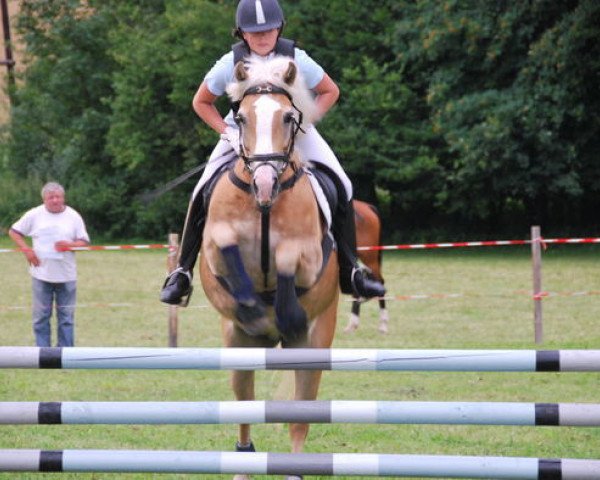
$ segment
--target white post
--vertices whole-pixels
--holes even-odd
[[[177,305],[169,305],[168,310],[168,331],[169,341],[168,343],[169,347],[178,347],[178,314]],[[169,248],[167,260],[167,268],[169,274],[176,268],[178,252],[178,234],[172,233],[168,235],[168,240]]]

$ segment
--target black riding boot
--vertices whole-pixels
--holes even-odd
[[[193,289],[192,283],[193,271],[200,249],[202,241],[202,237],[206,216],[206,211],[202,192],[198,192],[190,203],[187,214],[180,248],[178,264],[177,268],[170,273],[166,280],[160,293],[160,301],[165,303],[174,305],[187,306]]]
[[[338,248],[338,257],[340,273],[340,285],[342,293],[349,294],[353,294],[359,297],[368,298],[385,296],[386,290],[382,283],[372,279],[368,278],[367,271],[358,264],[356,245],[355,215],[352,201],[341,203],[337,209],[336,216],[333,220],[333,232]]]

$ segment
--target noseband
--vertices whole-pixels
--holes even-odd
[[[281,94],[287,97],[290,101],[291,105],[298,114],[298,119],[292,117],[290,121],[290,140],[287,149],[284,153],[276,153],[262,154],[247,156],[245,147],[243,143],[243,123],[238,115],[235,116],[235,120],[240,130],[239,143],[240,156],[244,162],[246,168],[251,174],[261,165],[266,164],[275,169],[278,177],[286,169],[289,164],[289,160],[294,148],[295,140],[298,131],[304,132],[301,126],[303,115],[294,103],[292,97],[288,91],[283,88],[268,83],[251,87],[246,90],[242,96],[242,101],[247,95]],[[280,164],[277,168],[272,162],[279,162]]]

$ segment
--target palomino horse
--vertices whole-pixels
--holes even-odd
[[[311,185],[294,145],[294,137],[313,121],[316,112],[314,102],[300,75],[295,63],[290,58],[276,57],[270,61],[252,58],[249,63],[235,65],[235,80],[226,89],[232,101],[240,103],[235,119],[240,128],[240,157],[231,171],[220,178],[211,196],[204,233],[200,266],[201,280],[206,296],[221,315],[223,340],[226,347],[301,347],[330,348],[334,336],[339,293],[337,253],[322,247],[330,241]],[[295,400],[314,400],[317,396],[321,375],[321,371],[295,371]],[[233,371],[232,376],[233,390],[237,400],[254,400],[254,371]],[[293,453],[302,450],[308,431],[308,424],[290,424],[289,429]],[[237,450],[252,451],[250,425],[240,425]]]
[[[370,276],[384,284],[381,268],[382,262],[382,250],[360,250],[360,247],[369,247],[381,245],[381,221],[377,210],[375,206],[365,202],[357,200],[353,200],[353,204],[355,212],[355,219],[358,253],[359,258],[367,267],[370,271]],[[358,328],[360,321],[360,312],[361,300],[355,297],[352,303],[352,310],[350,315],[348,324],[344,331],[351,332]],[[382,334],[387,334],[389,317],[387,311],[385,297],[378,298],[379,306],[379,317],[380,319],[378,329]]]

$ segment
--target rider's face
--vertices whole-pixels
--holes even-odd
[[[274,50],[277,40],[279,32],[279,28],[260,32],[242,32],[243,38],[248,44],[251,51],[261,56],[266,56]]]

